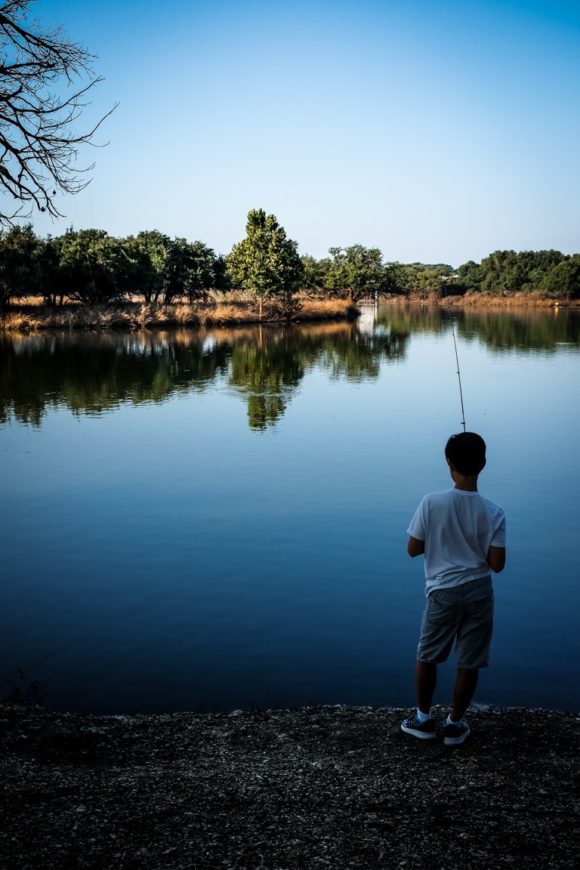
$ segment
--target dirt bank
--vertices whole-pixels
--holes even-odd
[[[405,710],[336,707],[226,714],[185,714],[101,717],[51,713],[42,709],[4,706],[0,708],[1,788],[0,867],[191,868],[422,868],[491,867],[577,868],[580,863],[580,716],[542,710],[507,709],[471,713],[472,738],[462,747],[446,749],[440,741],[425,744],[401,734],[398,727]]]

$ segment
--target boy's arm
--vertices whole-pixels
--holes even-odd
[[[506,561],[506,548],[504,547],[490,546],[487,555],[487,563],[491,570],[496,573],[500,573],[504,569]]]
[[[411,521],[407,530],[408,537],[407,552],[413,558],[422,554],[425,552],[425,542],[427,523],[427,505],[429,497],[425,496],[421,501]]]
[[[414,536],[409,536],[407,548],[408,554],[413,558],[424,553],[425,551],[425,546],[424,541],[413,537]]]

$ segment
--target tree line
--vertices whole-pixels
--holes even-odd
[[[0,308],[25,295],[41,295],[47,305],[54,306],[70,300],[89,305],[113,304],[135,297],[147,304],[205,300],[211,291],[246,290],[255,297],[261,310],[266,300],[279,302],[290,317],[295,308],[297,291],[350,298],[355,304],[362,298],[388,294],[428,297],[477,293],[508,294],[533,291],[560,298],[580,298],[580,254],[565,255],[558,251],[496,251],[478,263],[470,261],[456,269],[446,264],[384,262],[381,250],[357,245],[330,248],[328,257],[299,256],[297,243],[289,238],[275,217],[260,209],[248,212],[245,237],[224,257],[202,242],[170,237],[155,229],[119,239],[100,229],[68,230],[61,236],[38,238],[31,225],[13,226],[0,232]]]

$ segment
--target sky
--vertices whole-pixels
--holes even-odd
[[[104,77],[85,112],[86,124],[119,103],[97,137],[103,148],[82,147],[80,161],[96,162],[90,187],[76,196],[57,199],[65,218],[54,222],[42,215],[32,220],[38,234],[59,234],[69,227],[97,227],[119,237],[150,229],[203,242],[224,255],[244,236],[247,211],[258,207],[275,214],[302,254],[324,257],[331,246],[363,245],[381,248],[386,261],[444,263],[456,266],[499,249],[580,251],[580,3],[533,0],[500,3],[489,0],[311,0],[307,2],[219,0],[123,0],[37,0],[34,15],[52,24],[62,24],[67,34],[96,55],[95,72]]]

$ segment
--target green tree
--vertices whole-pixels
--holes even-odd
[[[45,304],[50,306],[63,305],[66,290],[63,279],[63,273],[60,263],[62,248],[62,241],[60,237],[54,238],[50,237],[39,240],[37,252],[39,271],[38,291],[42,294]]]
[[[481,261],[480,267],[481,275],[481,290],[490,293],[501,293],[512,292],[518,289],[521,285],[516,252],[512,250],[498,250],[493,252]]]
[[[404,274],[404,268],[402,264],[397,261],[392,261],[384,264],[384,280],[382,292],[395,295],[407,294],[407,289],[405,285]]]
[[[346,248],[338,247],[330,248],[331,263],[325,278],[325,288],[334,293],[347,294],[354,304],[364,296],[385,292],[390,283],[388,279],[389,274],[382,261],[382,254],[378,248],[365,248],[360,243]]]
[[[8,231],[0,232],[0,308],[4,309],[12,297],[37,292],[40,282],[39,259],[39,250],[40,244],[34,233],[31,225],[11,227]]]
[[[119,277],[122,273],[121,260],[123,256],[121,245],[117,239],[111,237],[103,230],[90,229],[77,231],[71,229],[61,237],[60,267],[67,295],[83,303],[91,305],[106,304],[118,299],[123,295],[123,289],[120,284]]]
[[[580,298],[580,254],[575,254],[564,259],[552,268],[545,276],[542,283],[541,288],[546,293],[569,298]]]
[[[564,259],[560,251],[552,250],[528,251],[516,252],[512,250],[499,250],[493,252],[483,259],[478,267],[472,260],[460,267],[458,271],[458,280],[467,292],[480,290],[489,293],[504,294],[535,291],[542,288],[544,280],[550,271]]]
[[[165,289],[166,269],[172,240],[166,235],[157,230],[140,231],[135,239],[135,247],[141,254],[145,255],[151,265],[152,271],[147,270],[147,274],[142,275],[144,279],[140,291],[136,290],[133,292],[141,292],[147,303],[158,302]],[[143,262],[144,267],[147,262],[146,258]]]
[[[121,251],[122,255],[120,259],[117,278],[120,285],[129,296],[143,296],[145,303],[149,304],[153,299],[155,293],[161,291],[162,279],[154,265],[146,245],[137,237],[130,236],[121,241]]]
[[[454,271],[452,267],[446,264],[431,264],[413,263],[400,266],[401,274],[401,281],[407,293],[416,294],[423,296],[442,296],[447,295],[454,280]]]
[[[304,289],[314,294],[319,293],[324,290],[327,275],[331,267],[331,261],[328,257],[319,260],[309,255],[305,255],[301,257],[303,269],[303,285]]]
[[[163,301],[167,304],[184,295],[192,302],[205,296],[211,288],[226,289],[225,264],[223,257],[217,257],[212,249],[199,241],[190,243],[184,238],[172,239],[156,230],[139,232],[136,237],[130,237],[123,242],[123,248],[126,254],[126,278],[130,283],[132,293],[143,295],[146,303],[157,302],[163,295]]]
[[[213,266],[214,278],[214,289],[224,292],[230,289],[231,283],[227,268],[226,258],[221,255],[216,255]]]
[[[465,293],[478,292],[481,290],[481,282],[482,278],[480,265],[471,260],[460,266],[457,273],[458,277],[458,283]]]
[[[247,218],[246,236],[241,242],[234,246],[227,258],[227,266],[233,285],[245,289],[257,297],[259,304],[259,317],[263,318],[263,304],[266,299],[273,297],[283,306],[288,317],[294,312],[294,293],[302,285],[304,272],[302,263],[297,251],[297,243],[287,238],[285,230],[281,227],[274,215],[268,215],[262,209],[249,211]]]
[[[177,296],[185,294],[191,302],[204,297],[215,285],[216,277],[214,266],[216,259],[213,250],[198,241],[191,243],[182,238],[176,238],[171,242],[165,267],[164,296],[164,302],[169,303]]]

